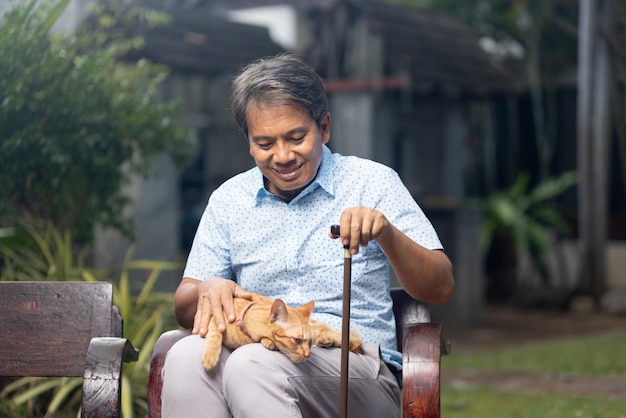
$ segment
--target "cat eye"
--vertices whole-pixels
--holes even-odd
[[[296,337],[292,338],[294,343],[294,344],[299,345],[301,345],[303,341],[301,338],[294,338]]]

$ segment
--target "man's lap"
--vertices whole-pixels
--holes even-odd
[[[232,405],[233,415],[246,416],[243,410],[237,415],[233,410],[243,403],[256,405],[258,413],[261,409],[277,408],[277,400],[284,399],[292,404],[284,407],[301,409],[303,416],[335,416],[338,407],[341,366],[341,350],[336,348],[326,348],[312,347],[311,358],[301,363],[293,363],[281,352],[268,350],[260,344],[248,344],[231,352],[225,348],[215,372],[209,372],[202,377],[202,383],[219,390],[217,385],[221,386],[227,404]],[[350,416],[399,416],[400,392],[395,378],[380,359],[378,344],[364,345],[364,354],[349,353],[349,396],[348,401]],[[167,379],[167,367],[177,367],[181,364],[194,369],[184,373],[188,377],[201,375],[201,355],[204,340],[196,334],[182,339],[168,354],[163,377]],[[182,385],[193,385],[189,380]],[[181,373],[175,373],[181,381]],[[190,355],[197,358],[196,363]]]

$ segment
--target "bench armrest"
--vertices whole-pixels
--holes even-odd
[[[122,365],[125,362],[138,361],[138,352],[127,339],[115,337],[97,337],[91,339],[87,350],[83,384],[82,409],[82,417],[107,418],[120,416]]]
[[[165,332],[158,338],[153,351],[151,361],[148,388],[148,405],[149,409],[148,414],[149,418],[161,418],[161,393],[163,381],[162,378],[162,371],[166,355],[170,348],[179,340],[191,334],[191,330],[187,329],[178,329]]]
[[[414,323],[405,326],[403,330],[402,350],[403,360],[402,380],[403,384],[403,418],[413,417],[432,418],[440,418],[440,362],[442,339],[442,325],[435,323]]]

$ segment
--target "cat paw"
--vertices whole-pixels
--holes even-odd
[[[360,337],[356,331],[352,330],[350,332],[349,350],[354,353],[361,354],[362,352],[362,341]]]
[[[217,353],[210,351],[206,351],[204,352],[203,353],[202,360],[202,364],[205,370],[208,371],[212,370],[216,365],[218,361],[219,353],[215,354]]]
[[[274,342],[271,340],[267,338],[261,338],[260,343],[266,348],[270,350],[276,350],[277,348]]]
[[[335,342],[333,338],[332,338],[328,336],[324,337],[321,337],[317,338],[314,344],[315,345],[321,348],[329,348],[335,346]]]

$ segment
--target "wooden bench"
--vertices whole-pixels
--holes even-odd
[[[122,319],[117,309],[112,303],[112,284],[103,282],[0,282],[0,376],[84,377],[81,412],[83,417],[116,417],[120,416],[121,379],[122,363],[126,361],[137,361],[138,353],[127,339],[122,338]]]
[[[403,418],[419,417],[426,418],[440,418],[440,354],[449,352],[449,347],[442,337],[442,324],[431,323],[431,317],[427,306],[413,299],[401,289],[393,289],[391,293],[394,301],[394,313],[396,318],[398,337],[398,348],[403,354],[402,392],[403,410]],[[161,400],[162,378],[161,374],[167,352],[177,341],[186,336],[190,335],[190,330],[179,329],[167,331],[159,337],[153,351],[150,370],[148,400],[150,418],[161,418]]]

